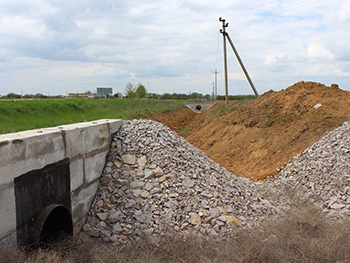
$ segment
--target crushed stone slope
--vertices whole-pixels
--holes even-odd
[[[216,236],[230,236],[235,227],[253,227],[261,221],[271,216],[277,216],[287,210],[297,202],[312,202],[322,207],[323,212],[336,219],[349,217],[350,202],[348,198],[350,191],[350,168],[348,164],[350,160],[350,123],[345,123],[340,127],[322,137],[319,143],[314,144],[281,171],[276,179],[269,179],[265,182],[255,182],[234,175],[218,164],[163,124],[153,121],[135,120],[126,122],[113,140],[105,169],[84,230],[88,235],[101,238],[106,242],[118,245],[141,239],[145,235],[150,235],[155,238],[176,232],[185,235]]]

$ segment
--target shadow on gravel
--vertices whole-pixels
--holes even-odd
[[[230,239],[224,240],[215,239],[207,240],[203,238],[185,238],[177,236],[162,237],[159,243],[147,238],[140,242],[128,246],[114,248],[108,247],[98,240],[90,239],[81,237],[74,240],[68,239],[45,249],[41,249],[28,252],[24,252],[17,249],[0,247],[0,262],[14,263],[25,262],[49,262],[53,263],[64,262],[169,262],[240,262],[244,263],[253,262],[260,263],[269,262],[350,262],[350,225],[348,220],[333,222],[326,220],[320,213],[319,209],[309,205],[300,205],[278,220],[270,220],[256,229],[250,230],[236,230]]]

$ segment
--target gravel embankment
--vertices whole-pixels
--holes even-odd
[[[333,218],[350,217],[350,187],[349,183],[350,171],[350,123],[345,123],[334,131],[326,133],[324,137],[305,151],[302,156],[296,158],[281,171],[276,178],[261,182],[254,183],[247,179],[237,177],[216,163],[177,134],[161,123],[145,120],[125,121],[120,130],[114,137],[104,171],[84,229],[89,236],[99,237],[116,245],[139,239],[143,235],[160,236],[176,232],[184,235],[229,236],[232,229],[238,226],[252,227],[265,218],[282,213],[297,202],[307,200],[320,204],[325,212]]]
[[[326,215],[334,220],[350,217],[350,123],[346,121],[343,125],[332,131],[325,133],[323,137],[304,151],[301,156],[294,158],[293,162],[289,163],[278,175],[271,179],[264,185],[266,189],[270,189],[270,201],[277,207],[282,208],[291,203],[306,200],[319,204]]]

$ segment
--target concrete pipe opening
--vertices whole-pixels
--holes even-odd
[[[196,108],[199,112],[202,108],[202,106],[201,105],[197,105]]]
[[[63,237],[68,236],[73,236],[73,226],[71,216],[69,210],[65,206],[61,205],[51,205],[45,209],[42,213],[38,219],[36,226],[36,246],[44,246],[52,242],[54,242]]]

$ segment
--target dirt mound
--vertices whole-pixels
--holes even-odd
[[[350,92],[339,89],[335,83],[330,87],[314,82],[299,82],[279,92],[270,91],[249,102],[235,101],[231,102],[228,108],[224,107],[222,103],[218,103],[204,113],[198,114],[193,112],[187,108],[164,115],[153,116],[152,119],[162,122],[183,136],[191,143],[204,152],[214,160],[236,175],[250,178],[254,180],[262,179],[276,174],[278,170],[292,160],[293,156],[299,155],[309,146],[320,139],[325,132],[332,130],[339,126],[345,121],[350,120]]]

